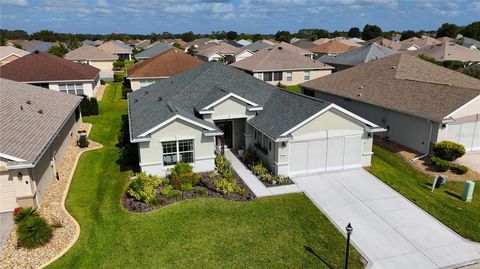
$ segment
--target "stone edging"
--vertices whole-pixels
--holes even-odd
[[[79,237],[80,233],[80,225],[66,209],[65,204],[66,198],[68,194],[69,188],[79,160],[83,153],[103,148],[103,145],[97,142],[100,146],[100,147],[88,149],[79,153],[77,156],[73,167],[74,167],[70,173],[68,180],[68,182],[66,186],[63,194],[61,203],[61,207],[64,212],[73,222],[75,226],[75,234],[72,241],[57,255],[39,267],[38,266],[39,269],[47,267],[49,265],[61,257],[75,244]]]

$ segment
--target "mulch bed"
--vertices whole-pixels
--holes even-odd
[[[191,190],[181,193],[181,196],[177,199],[170,197],[161,195],[161,190],[169,184],[165,184],[158,187],[156,197],[163,201],[156,207],[138,200],[130,196],[125,192],[122,198],[122,205],[128,210],[132,212],[147,212],[181,201],[190,199],[201,198],[218,198],[235,201],[247,201],[257,198],[254,194],[239,176],[234,171],[234,177],[237,181],[237,185],[246,189],[245,195],[240,195],[236,193],[222,194],[216,191],[213,183],[214,179],[210,178],[207,173],[201,173],[201,179],[198,185],[194,186]],[[203,191],[199,191],[198,189],[203,189]]]

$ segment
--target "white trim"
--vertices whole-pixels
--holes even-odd
[[[469,105],[473,102],[477,100],[478,99],[480,99],[480,95],[478,95],[478,96],[472,99],[455,110],[443,118],[446,119],[451,118],[453,114],[454,114],[458,111]],[[442,122],[443,124],[443,121]]]
[[[331,104],[315,114],[305,120],[299,124],[293,127],[282,134],[279,136],[285,136],[298,129],[301,127],[314,119],[332,108],[333,108],[351,117],[375,128],[380,127],[375,124],[351,112],[333,103]]]
[[[96,79],[100,72],[95,76],[96,77],[92,79],[74,80],[61,80],[43,81],[20,81],[23,83],[28,83],[26,84],[35,83],[57,83],[74,82],[91,82],[93,83]]]
[[[7,164],[7,169],[20,169],[32,168],[36,167],[32,164],[28,163],[29,164],[21,163],[19,164],[13,164],[11,165]]]
[[[187,118],[178,114],[174,116],[161,123],[154,127],[139,135],[138,137],[144,137],[149,134],[150,134],[155,131],[168,124],[171,122],[175,121],[176,119],[180,119],[197,126],[208,130],[211,131],[215,130],[215,129],[200,123]]]
[[[215,112],[212,110],[201,110],[200,109],[199,114],[203,115],[204,114],[212,114]]]
[[[150,79],[166,79],[170,77],[168,76],[159,76],[157,77],[127,77],[127,79],[131,80],[135,80]]]
[[[251,101],[233,93],[229,93],[216,101],[205,107],[201,110],[207,110],[212,107],[229,98],[232,97],[236,98],[246,103],[256,107],[259,106],[259,105]]]
[[[133,143],[146,142],[148,142],[150,141],[150,138],[135,138],[130,140],[132,144]]]
[[[24,57],[22,56],[21,56],[15,53],[11,53],[2,58],[0,58],[0,62],[1,61],[11,56],[17,56],[19,58]],[[25,56],[31,53],[28,53],[24,55]]]
[[[263,107],[257,106],[259,107],[248,107],[247,110],[250,111],[259,111],[263,110]]]
[[[11,160],[12,161],[18,162],[22,162],[26,161],[26,160],[16,157],[6,154],[2,153],[0,153],[0,157]]]
[[[215,136],[219,136],[225,134],[222,132],[214,132],[210,133],[203,133],[204,136],[208,137]]]

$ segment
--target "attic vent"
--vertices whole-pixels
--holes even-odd
[[[41,108],[38,112],[39,114],[43,114],[43,110]]]
[[[280,47],[277,48],[280,50],[284,49],[280,46]]]
[[[26,103],[30,105],[31,105],[32,102],[29,100],[28,99]]]
[[[171,103],[167,104],[167,106],[171,112],[177,112],[176,108],[171,104],[169,104]]]
[[[360,87],[359,85],[359,89],[363,89],[363,88],[362,84]]]
[[[146,91],[145,90],[144,95],[146,95],[150,92]]]
[[[164,99],[162,97],[158,97],[158,100],[156,101],[160,102]]]

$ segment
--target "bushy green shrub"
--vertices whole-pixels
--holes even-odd
[[[204,196],[206,194],[206,190],[204,188],[198,187],[196,188],[195,189],[195,193],[199,195]]]
[[[452,167],[451,168],[452,172],[453,172],[457,174],[462,175],[468,172],[468,167],[461,165],[457,165]]]
[[[451,141],[441,141],[443,142],[436,143],[434,144],[433,149],[435,156],[441,159],[449,161],[453,161],[460,157],[464,155],[466,151],[464,146],[458,143]]]
[[[235,192],[240,195],[243,196],[245,195],[247,191],[246,188],[243,188],[239,186],[236,186],[235,188]]]
[[[36,209],[32,207],[23,208],[19,207],[21,208],[16,208],[13,214],[13,219],[15,224],[18,224],[25,220],[29,217],[37,216],[39,215],[37,210]]]
[[[176,173],[181,175],[186,174],[190,172],[192,172],[193,168],[190,164],[183,162],[178,162],[171,171],[172,173]]]
[[[125,68],[125,61],[123,60],[118,60],[114,62],[113,61],[113,66],[115,70],[121,70],[124,66]]]
[[[437,170],[441,172],[446,172],[450,167],[450,162],[437,157],[432,157],[431,160],[432,163]]]
[[[224,155],[218,154],[215,159],[215,166],[216,166],[219,173],[223,174],[228,173],[232,173],[233,170],[230,161],[226,159]]]
[[[123,82],[125,75],[122,73],[114,73],[113,79],[114,77],[114,82]]]
[[[226,194],[230,193],[235,192],[236,188],[236,180],[234,179],[220,178],[215,180],[214,179],[213,183],[215,187],[215,190],[220,193],[225,195]]]
[[[148,175],[144,172],[136,174],[137,178],[131,182],[128,190],[128,194],[140,201],[147,203],[151,203],[155,199],[157,187],[161,184],[161,179],[155,176]]]
[[[18,225],[17,232],[18,239],[22,242],[23,246],[27,248],[35,248],[43,245],[47,243],[52,237],[52,228],[48,224],[45,219],[39,216],[30,216],[25,219]]]
[[[290,183],[287,177],[281,176],[275,176],[273,180],[274,182],[275,180],[276,184],[281,185],[289,184]]]
[[[191,183],[187,182],[181,185],[181,191],[186,192],[190,191],[193,187]]]
[[[199,174],[192,172],[193,168],[190,164],[180,162],[175,165],[175,167],[171,170],[170,181],[174,188],[178,190],[186,183],[188,183],[192,185],[192,186],[197,185],[201,178]]]
[[[99,111],[97,99],[93,97],[89,98],[88,96],[83,95],[83,98],[80,104],[80,109],[83,117],[84,116],[99,115]]]
[[[243,162],[248,166],[252,165],[253,164],[258,162],[258,159],[253,149],[249,148],[245,150],[243,158]]]
[[[180,200],[182,196],[182,195],[181,191],[177,190],[172,190],[169,195],[169,197],[170,197],[176,200]]]
[[[160,191],[161,195],[166,196],[168,196],[173,188],[173,186],[169,185],[165,187]]]
[[[262,162],[256,163],[258,164],[253,165],[251,169],[253,174],[260,177],[264,176],[264,175],[269,173],[268,169],[265,166]]]

